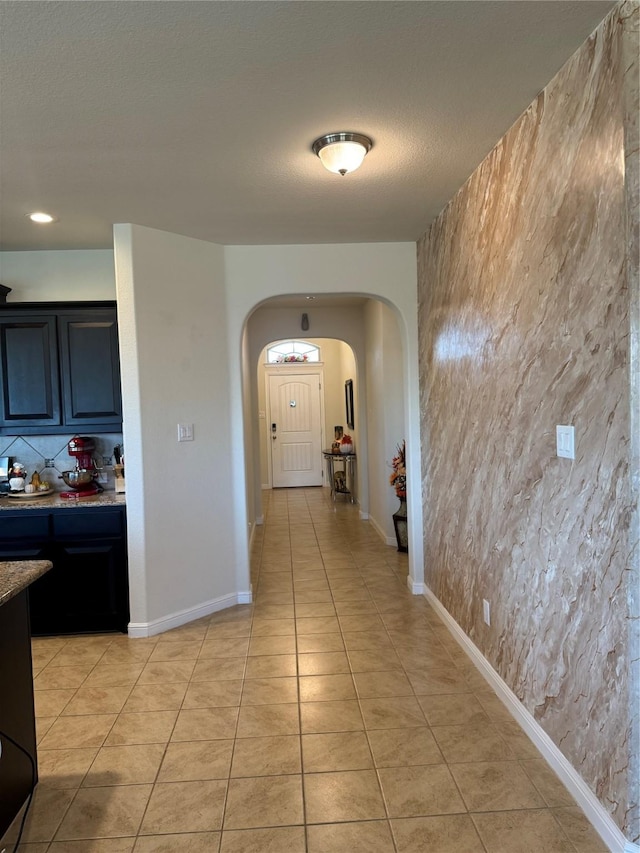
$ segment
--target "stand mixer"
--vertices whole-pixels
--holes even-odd
[[[75,470],[71,471],[64,471],[61,476],[64,481],[73,491],[60,493],[60,497],[66,499],[77,499],[94,495],[101,491],[95,480],[97,473],[93,459],[93,452],[95,448],[95,442],[93,438],[84,436],[74,436],[68,443],[68,454],[76,460]]]

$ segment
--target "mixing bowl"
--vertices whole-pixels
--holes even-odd
[[[73,489],[81,491],[89,488],[93,485],[95,472],[90,470],[75,470],[71,471],[66,471],[62,472],[61,477],[64,481],[66,485]]]

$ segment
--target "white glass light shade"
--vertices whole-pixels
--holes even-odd
[[[327,146],[319,151],[319,156],[323,164],[328,171],[344,175],[357,169],[362,163],[366,154],[366,150],[361,144],[354,142],[338,142]]]
[[[365,156],[372,146],[371,139],[361,134],[346,132],[340,132],[326,135],[316,140],[313,145],[313,150],[319,157],[326,169],[331,172],[343,175],[356,169],[361,165]]]

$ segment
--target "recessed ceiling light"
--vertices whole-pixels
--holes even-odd
[[[51,222],[57,221],[56,218],[51,215],[41,211],[37,212],[34,212],[30,214],[27,214],[28,218],[35,223],[44,224],[53,223]]]
[[[306,299],[309,300],[315,300],[316,297],[314,296],[306,296]]]

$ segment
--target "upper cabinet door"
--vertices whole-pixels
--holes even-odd
[[[1,417],[0,426],[13,428],[20,427],[44,427],[60,425],[61,419],[56,330],[55,316],[43,316],[19,314],[4,314],[0,319],[0,345]]]
[[[118,340],[116,314],[113,309],[90,313],[59,315],[58,324],[62,384],[63,422],[73,427],[91,427],[95,425],[121,424],[122,418]]]

